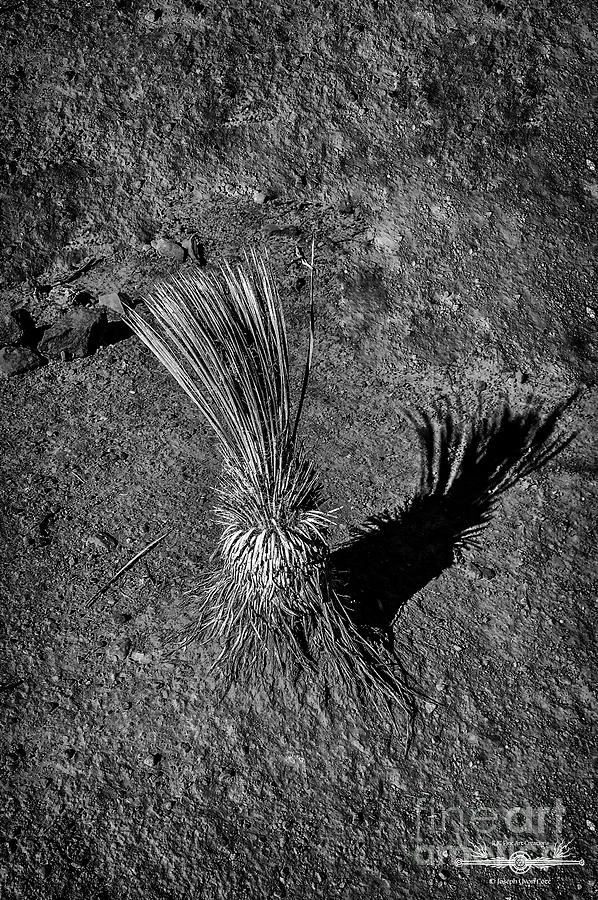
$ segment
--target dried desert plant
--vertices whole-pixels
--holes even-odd
[[[178,646],[197,640],[219,646],[217,666],[232,677],[257,674],[272,663],[304,673],[319,668],[362,692],[371,703],[411,708],[411,693],[391,653],[356,629],[344,603],[332,589],[328,575],[329,546],[326,538],[333,517],[322,509],[323,496],[316,467],[299,441],[299,426],[310,373],[314,340],[313,244],[310,271],[311,296],[309,346],[301,390],[294,417],[291,408],[288,343],[281,302],[267,262],[255,252],[245,256],[245,264],[234,267],[225,261],[217,272],[189,268],[155,287],[146,300],[151,322],[132,309],[125,311],[128,324],[179,383],[217,435],[222,462],[216,517],[222,528],[212,567],[186,604],[192,620]]]

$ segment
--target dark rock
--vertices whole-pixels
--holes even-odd
[[[5,347],[0,350],[0,371],[9,376],[17,375],[44,365],[46,361],[41,355],[34,350],[28,347]]]
[[[66,313],[53,325],[45,332],[38,346],[41,353],[48,357],[55,358],[81,358],[89,355],[95,351],[103,340],[108,325],[105,310],[75,308]]]
[[[302,235],[301,229],[297,226],[291,225],[279,227],[271,225],[264,228],[266,236],[285,236],[293,238],[298,238]]]
[[[30,340],[35,331],[35,324],[28,311],[24,309],[16,309],[5,314],[0,317],[0,344],[7,346],[11,346],[26,343]]]

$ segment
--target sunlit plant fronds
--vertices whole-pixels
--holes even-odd
[[[191,622],[180,644],[197,639],[221,646],[217,664],[231,674],[254,673],[270,663],[298,664],[303,671],[316,667],[316,658],[336,677],[359,687],[376,698],[406,704],[409,694],[395,670],[392,657],[357,631],[344,605],[331,588],[328,576],[329,550],[327,536],[333,518],[321,509],[323,500],[318,474],[299,441],[299,425],[309,378],[313,348],[314,316],[312,247],[310,330],[309,346],[302,386],[294,417],[292,413],[288,343],[281,303],[268,266],[256,253],[246,256],[242,267],[224,263],[216,273],[190,268],[156,287],[146,299],[151,322],[132,309],[127,311],[128,324],[174,377],[212,427],[218,439],[222,462],[215,517],[222,529],[213,566],[187,602]]]

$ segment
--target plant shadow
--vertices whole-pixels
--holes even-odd
[[[330,567],[332,580],[355,627],[371,641],[373,636],[389,650],[394,648],[393,625],[402,608],[418,591],[452,565],[465,547],[478,544],[480,536],[492,517],[499,498],[519,481],[544,466],[567,446],[576,435],[557,435],[558,420],[577,397],[576,392],[543,417],[538,409],[530,405],[521,413],[514,413],[506,402],[490,414],[479,413],[469,422],[445,404],[438,404],[431,413],[420,411],[403,413],[416,429],[420,444],[422,460],[420,481],[416,493],[402,508],[374,515],[357,528],[346,543],[331,553]]]

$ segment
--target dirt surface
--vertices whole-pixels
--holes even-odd
[[[177,898],[590,897],[595,893],[596,845],[594,650],[597,359],[595,270],[598,153],[592,128],[596,110],[596,16],[591,3],[416,2],[310,3],[6,2],[0,10],[4,249],[0,312],[28,309],[37,329],[26,338],[31,346],[81,298],[93,310],[107,293],[135,299],[167,272],[237,256],[246,245],[266,246],[281,289],[298,376],[307,336],[308,286],[299,256],[316,233],[318,343],[303,436],[320,464],[331,507],[339,507],[335,546],[370,515],[407,503],[422,467],[416,435],[402,413],[446,399],[467,417],[507,399],[517,411],[530,400],[545,411],[580,388],[559,427],[578,436],[553,462],[506,492],[480,541],[408,599],[395,627],[404,666],[425,694],[406,755],[404,719],[381,720],[337,686],[235,685],[224,697],[209,670],[209,653],[192,648],[166,660],[160,650],[183,591],[191,590],[215,545],[211,508],[218,467],[213,437],[177,386],[134,338],[122,339],[116,312],[101,347],[84,358],[51,359],[38,369],[0,380],[2,476],[1,844],[0,897],[102,900]],[[491,857],[524,849],[536,860],[561,840],[570,842],[570,858],[586,864],[516,871],[454,864],[464,845],[485,843]],[[169,528],[168,537],[89,606],[86,601],[132,556]],[[151,242],[160,237],[180,243],[195,235],[196,260],[161,257]]]

